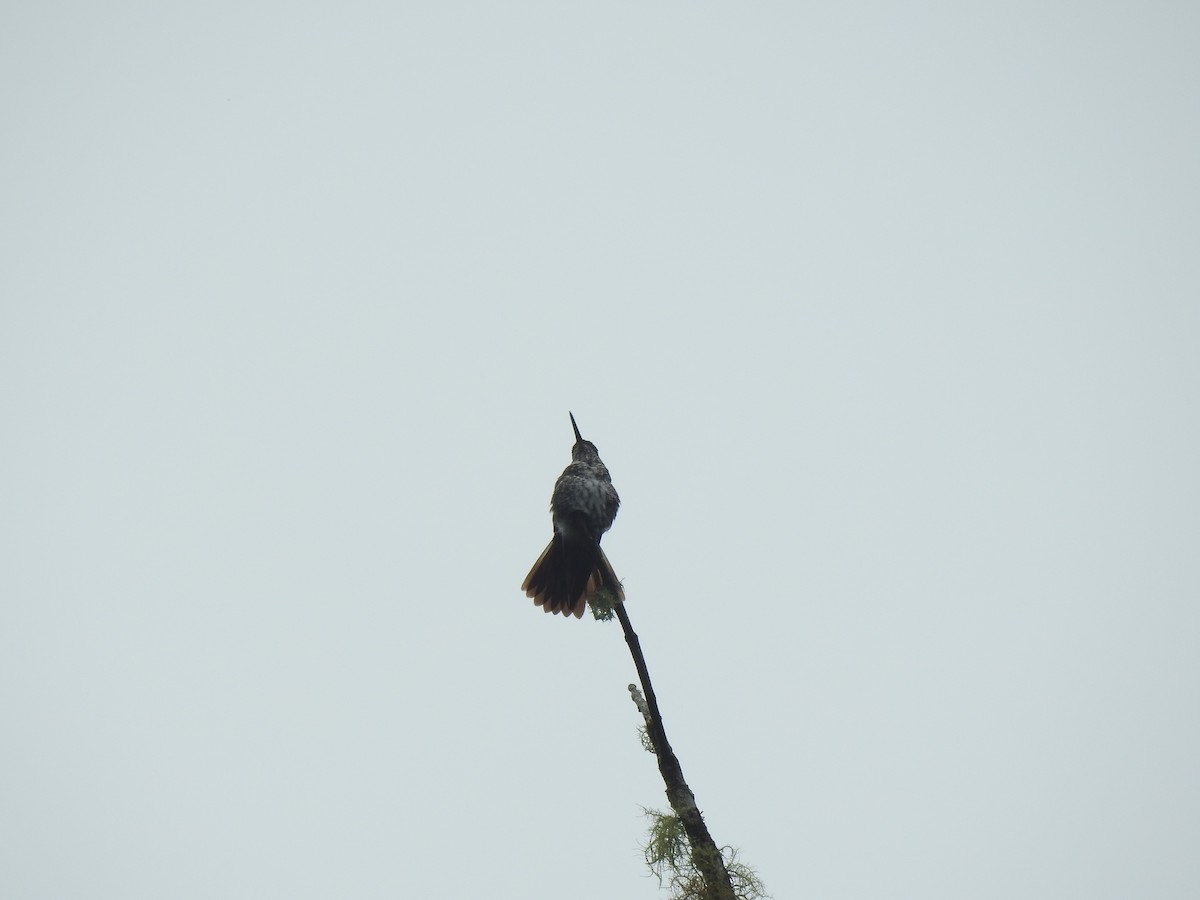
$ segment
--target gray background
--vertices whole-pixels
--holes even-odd
[[[718,842],[735,844],[781,898],[1194,898],[1200,894],[1198,278],[1200,274],[1200,13],[1194,3],[83,4],[9,4],[2,27],[0,449],[0,894],[7,898],[658,897],[639,860],[640,807],[665,804],[624,686],[635,675],[617,627],[543,616],[517,588],[550,533],[547,498],[571,446],[570,408],[613,472],[624,506],[606,543],[651,662],[670,733]]]

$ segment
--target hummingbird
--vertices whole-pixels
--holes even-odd
[[[612,567],[600,546],[601,536],[612,526],[620,502],[608,470],[601,460],[594,444],[583,439],[573,416],[569,413],[576,440],[572,450],[572,460],[556,481],[550,504],[554,534],[525,579],[522,589],[544,612],[582,617],[587,599],[600,588],[608,589],[619,603],[624,600],[623,590]]]

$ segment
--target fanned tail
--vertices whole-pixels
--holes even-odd
[[[604,552],[598,545],[564,542],[560,534],[555,534],[528,574],[522,586],[527,596],[549,613],[582,617],[589,597],[602,587],[610,591],[619,602],[624,600],[624,594],[616,575]]]

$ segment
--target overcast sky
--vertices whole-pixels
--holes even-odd
[[[623,506],[605,543],[646,651],[671,738],[717,842],[737,846],[779,900],[1191,899],[1200,896],[1200,16],[1195,3],[204,3],[50,3],[8,4],[0,33],[0,894],[7,900],[195,900],[435,897],[604,900],[661,896],[640,861],[641,808],[666,804],[625,686],[636,677],[617,625],[544,616],[518,588],[550,534],[548,497],[573,443],[568,409],[608,463]]]

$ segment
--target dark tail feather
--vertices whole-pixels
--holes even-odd
[[[589,593],[602,587],[606,589],[613,594],[616,602],[623,602],[625,598],[621,584],[616,574],[602,549],[597,546],[597,559],[593,575],[595,583]]]
[[[603,552],[597,545],[564,544],[560,535],[556,534],[535,563],[521,587],[545,612],[582,617],[588,597],[600,587],[605,587],[621,601],[625,598],[614,571]]]

